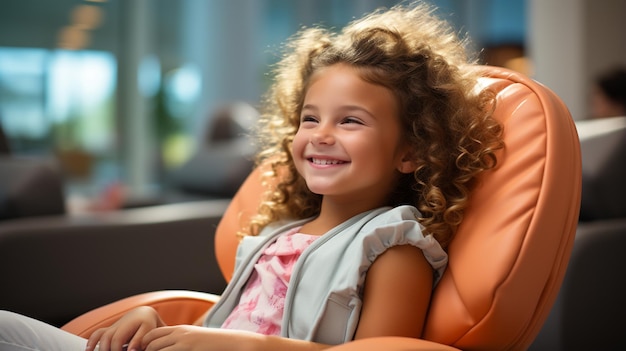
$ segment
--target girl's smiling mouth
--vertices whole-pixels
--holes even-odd
[[[311,157],[307,160],[311,163],[315,165],[325,166],[328,165],[337,165],[349,163],[346,161],[335,159],[331,159],[319,158]]]

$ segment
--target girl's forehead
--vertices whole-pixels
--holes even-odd
[[[386,88],[386,87],[381,84],[371,81],[371,79],[366,79],[368,70],[368,68],[362,67],[356,67],[346,63],[341,62],[326,66],[317,68],[309,77],[305,92],[306,93],[310,87],[322,78],[327,79],[333,76],[352,77],[354,82],[369,84]],[[336,80],[333,82],[338,83],[342,80]]]

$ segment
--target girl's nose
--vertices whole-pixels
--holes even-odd
[[[310,138],[310,143],[314,145],[330,145],[334,144],[335,140],[333,134],[327,129],[329,128],[324,128],[320,127],[315,131],[312,134]]]

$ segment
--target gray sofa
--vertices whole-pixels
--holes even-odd
[[[577,122],[581,143],[583,182],[581,210],[573,251],[559,295],[544,326],[530,350],[564,351],[575,350],[626,350],[626,339],[623,334],[626,329],[626,282],[624,271],[626,267],[626,185],[626,117]]]
[[[215,229],[237,186],[232,184],[246,175],[240,175],[234,180],[233,167],[217,168],[208,166],[202,170],[210,181],[229,185],[231,192],[222,191],[218,194],[203,193],[194,200],[187,196],[185,202],[160,204],[136,208],[126,208],[115,211],[89,214],[67,214],[63,186],[63,173],[53,159],[3,156],[0,161],[0,309],[18,312],[58,326],[89,310],[134,294],[165,289],[179,289],[221,293],[226,284],[215,259],[213,240]],[[232,151],[226,161],[239,167],[236,172],[248,174],[251,169],[250,162]]]
[[[7,154],[0,154],[0,221],[11,219],[47,215],[65,214],[66,210],[63,188],[63,181],[61,171],[55,160],[46,158],[14,157]]]
[[[185,203],[162,205],[97,214],[77,216],[63,215],[34,217],[0,221],[0,276],[2,280],[0,291],[0,309],[15,311],[59,326],[91,309],[134,294],[163,289],[180,289],[220,293],[226,284],[218,268],[214,253],[213,239],[214,231],[229,200],[205,200]]]

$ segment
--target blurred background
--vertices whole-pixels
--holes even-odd
[[[11,155],[49,157],[58,161],[62,168],[66,194],[74,210],[79,211],[87,203],[104,199],[117,207],[122,196],[126,205],[176,200],[163,200],[171,184],[172,175],[181,170],[201,178],[204,171],[184,166],[206,148],[207,138],[215,140],[221,114],[240,115],[228,132],[232,138],[242,135],[254,120],[254,110],[268,85],[267,73],[278,57],[282,42],[301,27],[319,24],[329,27],[339,27],[375,8],[392,6],[399,1],[383,0],[344,1],[328,0],[3,0],[0,6],[0,121]],[[460,33],[468,32],[481,63],[508,67],[529,75],[556,91],[564,100],[577,120],[588,118],[588,90],[594,76],[611,65],[626,64],[626,21],[626,0],[433,0],[441,16],[449,20]],[[220,169],[228,166],[226,159],[203,160],[205,168]]]

